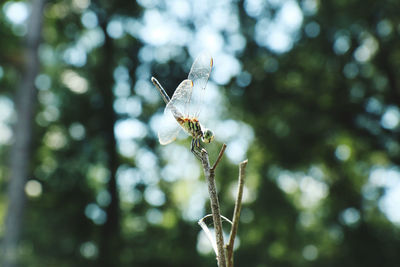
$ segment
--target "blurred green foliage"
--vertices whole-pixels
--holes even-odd
[[[199,164],[189,152],[187,140],[160,148],[152,124],[157,124],[153,115],[161,113],[163,104],[149,80],[154,74],[171,94],[190,66],[201,24],[209,17],[197,15],[205,8],[207,12],[228,5],[237,23],[237,29],[229,31],[229,19],[224,26],[213,24],[211,13],[207,30],[216,32],[223,44],[220,50],[240,61],[240,70],[223,82],[213,73],[222,106],[219,121],[231,126],[227,131],[247,138],[250,144],[239,143],[239,152],[248,157],[247,190],[239,230],[239,246],[235,254],[235,264],[241,266],[398,266],[400,245],[399,221],[391,218],[384,201],[390,190],[400,182],[398,166],[400,162],[399,128],[400,122],[400,22],[398,1],[316,1],[228,1],[220,6],[216,3],[197,4],[175,1],[119,1],[57,0],[46,3],[42,33],[43,39],[38,52],[42,63],[41,72],[35,83],[38,93],[30,182],[25,188],[28,196],[19,253],[21,266],[216,266],[215,258],[210,249],[203,246],[196,221],[209,212],[206,189]],[[10,21],[8,10],[12,4],[25,2],[4,1],[0,6],[0,71],[0,111],[5,113],[14,107],[14,94],[21,78],[26,25]],[[301,28],[291,32],[292,46],[286,51],[276,51],[258,39],[265,21],[274,19],[285,4],[290,2],[302,10]],[[8,158],[13,136],[6,136],[17,116],[0,114],[0,218],[3,222],[7,206]],[[234,202],[232,195],[236,187],[237,168],[234,159],[225,156],[216,174],[223,214],[230,218]],[[162,23],[174,26],[169,34],[185,29],[186,40],[151,41],[152,29],[160,36],[164,36]],[[216,136],[217,143],[209,146],[211,158],[216,158],[221,141]],[[216,67],[229,70],[230,65],[216,55]],[[146,22],[160,20],[162,24],[146,26]],[[6,229],[0,226],[0,241]],[[129,121],[129,127],[122,128],[123,121]],[[231,50],[228,44],[240,46]]]

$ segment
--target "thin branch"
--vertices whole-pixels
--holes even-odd
[[[200,159],[202,163],[204,171],[206,181],[207,181],[210,200],[212,214],[216,238],[217,250],[217,261],[219,267],[226,267],[226,261],[224,249],[224,243],[222,225],[220,210],[217,192],[216,190],[215,175],[214,169],[211,169],[210,166],[208,154],[206,150],[202,148]]]
[[[155,77],[151,77],[151,80],[154,85],[158,90],[164,101],[167,106],[170,101],[171,100],[170,98],[162,86],[159,82]],[[179,112],[174,105],[169,106],[170,109],[179,113]]]
[[[213,171],[215,171],[216,168],[222,158],[222,157],[227,146],[228,145],[224,144],[223,145],[220,151],[216,161],[211,169]]]
[[[234,241],[236,237],[239,222],[243,192],[245,177],[245,171],[248,161],[249,160],[244,160],[246,161],[241,162],[239,166],[238,190],[238,191],[234,209],[233,218],[233,223],[230,234],[229,240],[225,247],[226,251],[227,265],[229,267],[233,267],[233,255]]]
[[[159,82],[155,77],[151,77],[151,80],[152,82],[159,91],[166,105],[167,104],[170,102],[170,98],[162,86]]]

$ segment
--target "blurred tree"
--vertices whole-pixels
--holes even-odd
[[[36,96],[36,89],[34,86],[34,81],[39,71],[40,66],[38,56],[38,48],[41,40],[42,20],[42,14],[45,0],[37,0],[32,3],[32,12],[29,21],[29,25],[23,52],[25,54],[24,71],[22,74],[22,79],[16,100],[17,101],[18,119],[15,128],[15,139],[11,154],[10,176],[8,190],[8,207],[7,214],[5,218],[5,229],[0,256],[2,262],[2,266],[9,267],[16,266],[18,259],[18,254],[17,250],[23,219],[25,204],[25,186],[30,170],[30,165],[32,138],[32,120],[35,112]]]
[[[384,201],[390,190],[389,181],[397,181],[400,152],[399,137],[399,74],[398,1],[318,1],[314,0],[256,1],[115,1],[59,0],[46,3],[43,13],[43,41],[38,50],[42,69],[30,79],[39,92],[36,113],[31,105],[23,105],[33,124],[32,153],[23,153],[32,169],[26,169],[20,184],[18,200],[24,200],[24,187],[28,197],[26,213],[17,254],[22,266],[214,266],[216,260],[203,244],[195,218],[209,209],[202,190],[203,181],[194,179],[199,173],[198,164],[187,149],[187,140],[160,148],[154,131],[163,103],[148,79],[154,74],[171,94],[187,72],[197,51],[204,47],[212,48],[216,62],[209,91],[213,98],[206,107],[216,119],[217,141],[228,141],[227,153],[216,173],[223,214],[229,216],[233,209],[232,183],[236,181],[235,155],[247,155],[249,159],[247,187],[239,233],[239,248],[235,255],[236,266],[395,266],[398,261],[399,239],[398,227],[385,209]],[[24,57],[16,43],[24,34],[24,25],[12,23],[0,15],[0,32],[4,38],[0,45],[0,86],[4,88],[14,88]],[[4,217],[5,162],[0,161],[0,217]],[[9,148],[2,131],[0,157],[5,160]],[[3,15],[13,5],[26,1],[6,1],[1,4]],[[1,91],[1,105],[12,93],[12,89]],[[2,243],[13,233],[0,228]],[[18,125],[14,137],[17,145],[19,136],[31,131],[19,131]],[[36,33],[25,29],[27,36]],[[221,111],[212,114],[214,106]],[[19,119],[17,125],[26,123]]]

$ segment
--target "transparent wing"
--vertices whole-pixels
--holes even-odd
[[[176,120],[176,118],[183,118],[182,110],[186,110],[190,100],[190,96],[192,91],[193,86],[193,82],[190,80],[183,80],[180,84],[175,91],[170,101],[168,102],[164,111],[164,115],[159,129],[158,135],[160,144],[165,145],[170,143],[174,141],[179,133],[181,129],[180,125]]]
[[[181,128],[171,111],[167,106],[164,111],[164,114],[160,123],[158,130],[158,135],[159,141],[161,145],[165,145],[170,143],[174,141],[179,133]]]
[[[198,118],[203,104],[204,97],[206,86],[212,69],[213,63],[213,59],[208,53],[204,53],[197,57],[192,66],[189,74],[188,79],[193,81],[193,88],[192,93],[190,99],[190,104],[187,112],[190,117]]]
[[[185,79],[187,80],[182,81],[175,91],[170,101],[167,105],[166,109],[170,110],[175,117],[177,117],[181,118],[185,115],[186,116],[190,115],[186,112],[188,111],[193,88],[193,82],[190,80]]]

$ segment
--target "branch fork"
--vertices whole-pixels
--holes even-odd
[[[203,166],[205,176],[208,186],[212,215],[204,216],[198,223],[202,228],[212,245],[217,257],[218,267],[233,267],[233,254],[234,242],[237,232],[240,215],[245,175],[245,169],[248,161],[246,160],[239,164],[239,175],[238,192],[236,200],[232,222],[220,214],[220,210],[215,181],[215,169],[221,160],[226,148],[226,144],[223,144],[216,161],[211,168],[210,165],[207,151],[204,148],[201,152],[200,160]],[[228,243],[224,244],[222,225],[222,219],[228,221],[232,225]],[[211,216],[212,216],[214,225],[216,239],[214,240],[210,231],[204,221],[204,220]]]

